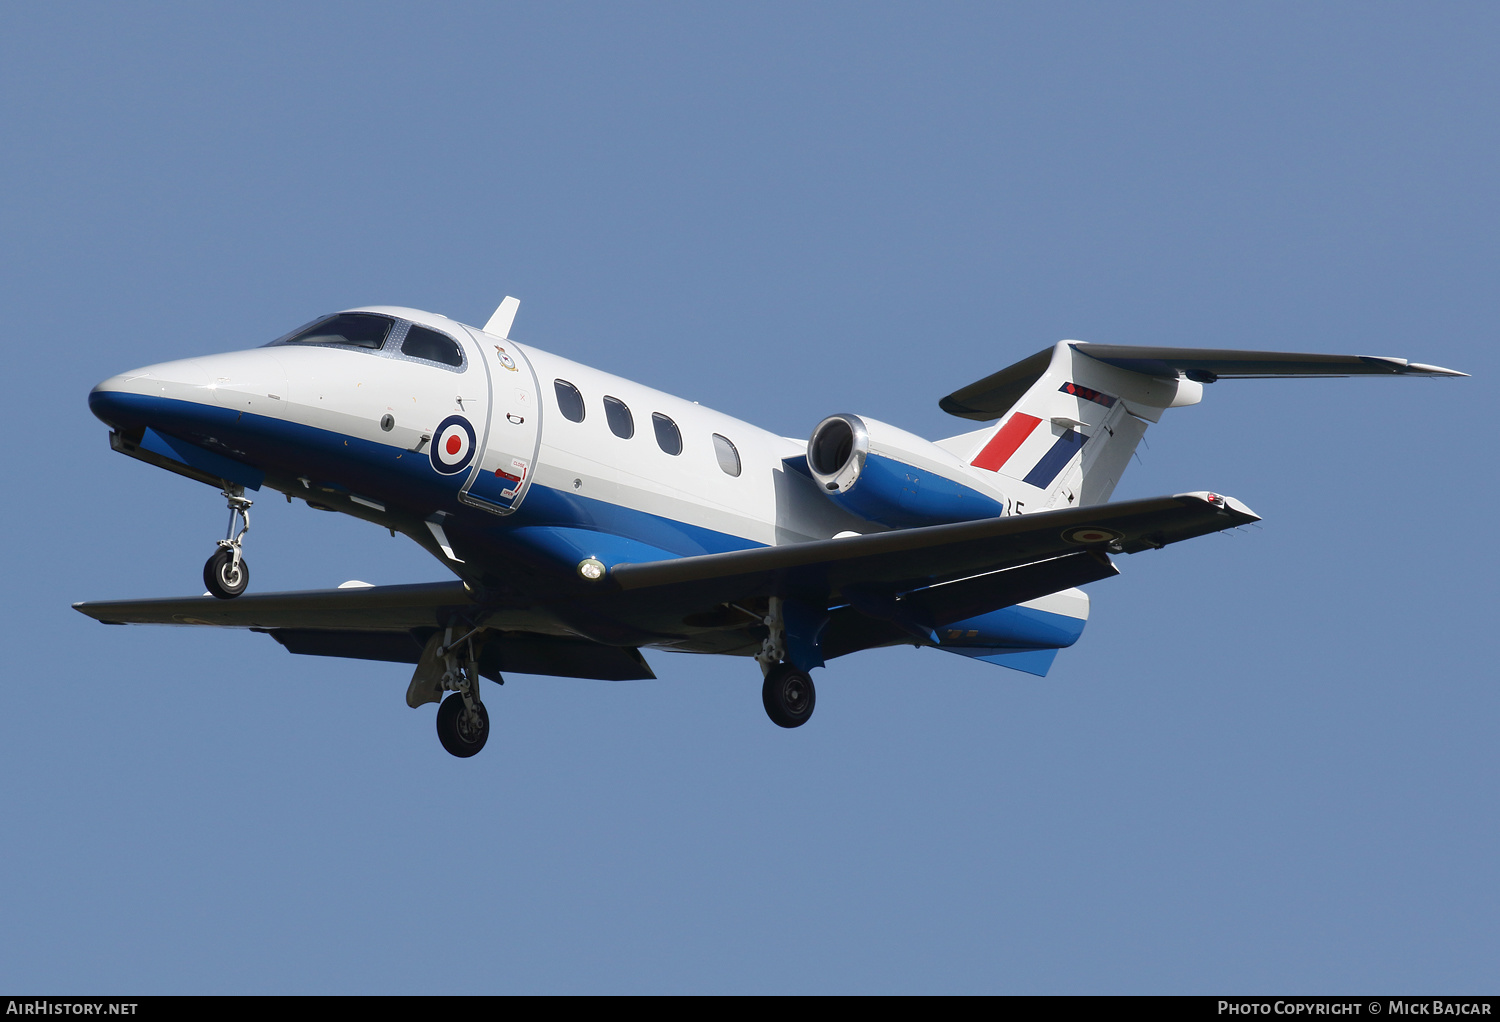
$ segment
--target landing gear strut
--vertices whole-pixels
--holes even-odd
[[[769,630],[761,652],[757,657],[765,675],[762,692],[764,708],[772,722],[783,728],[794,728],[806,723],[813,713],[816,698],[815,687],[809,675],[786,661],[787,652],[784,601],[777,597],[770,597],[768,615],[762,620]]]
[[[249,531],[249,510],[254,502],[243,497],[243,489],[237,487],[235,491],[226,490],[222,493],[228,503],[230,517],[225,540],[218,541],[218,548],[205,564],[203,574],[204,583],[209,593],[219,599],[232,599],[243,593],[247,587],[249,576],[248,565],[243,556],[242,547],[244,537]]]
[[[482,750],[487,741],[490,727],[487,711],[481,700],[479,688],[480,674],[473,638],[477,628],[454,642],[452,627],[445,630],[443,644],[434,651],[445,665],[440,688],[454,693],[442,701],[437,714],[436,727],[440,741],[446,751],[457,757],[468,758]]]

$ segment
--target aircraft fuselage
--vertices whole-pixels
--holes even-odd
[[[884,531],[886,527],[850,514],[826,499],[799,464],[807,446],[692,402],[430,313],[398,307],[368,307],[340,314],[390,322],[379,346],[282,340],[263,347],[162,363],[110,377],[92,390],[89,407],[117,431],[116,446],[133,453],[183,439],[171,456],[191,463],[200,449],[228,459],[203,470],[254,490],[266,486],[321,509],[343,512],[407,535],[498,604],[537,611],[529,629],[620,645],[647,645],[705,652],[755,652],[757,640],[724,628],[733,611],[684,624],[682,607],[647,604],[580,585],[578,567],[587,561],[612,566]],[[1082,621],[1066,614],[1046,630],[1046,643],[1075,638]]]

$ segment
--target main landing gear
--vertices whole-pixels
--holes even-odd
[[[471,757],[483,749],[489,735],[489,720],[486,707],[481,703],[476,704],[477,712],[468,707],[462,694],[454,694],[440,703],[436,722],[439,739],[445,750],[454,756],[462,758]]]
[[[249,578],[248,565],[243,556],[242,548],[243,540],[249,529],[249,510],[254,502],[243,497],[243,489],[236,488],[237,492],[228,490],[222,492],[228,503],[230,515],[226,538],[217,542],[218,548],[204,566],[203,579],[209,594],[219,599],[232,599],[242,594],[247,587]]]
[[[445,750],[454,756],[462,758],[472,757],[485,747],[490,729],[488,713],[480,697],[480,675],[474,635],[481,630],[477,627],[455,640],[452,627],[447,627],[440,638],[435,634],[430,640],[408,690],[407,703],[413,707],[440,699],[443,691],[454,693],[440,702],[436,720],[438,737]]]
[[[765,711],[773,723],[784,728],[794,728],[806,723],[813,713],[816,697],[815,687],[809,675],[786,660],[786,632],[782,598],[772,597],[769,602],[769,612],[763,620],[769,631],[761,652],[756,658],[761,664],[764,674],[762,694]]]

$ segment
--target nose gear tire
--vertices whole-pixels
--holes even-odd
[[[203,580],[209,593],[219,599],[232,599],[242,594],[247,589],[249,576],[248,565],[244,558],[240,558],[238,566],[234,564],[233,552],[229,549],[219,548],[206,562],[203,572]]]
[[[467,717],[463,696],[455,693],[443,701],[439,706],[436,723],[439,739],[445,750],[456,757],[465,758],[473,756],[484,748],[489,734],[489,720],[487,711],[481,703],[478,708],[479,723],[476,728]]]
[[[783,728],[796,728],[807,722],[813,713],[816,697],[814,684],[808,675],[787,664],[778,664],[766,677],[763,686],[763,705],[772,722]]]

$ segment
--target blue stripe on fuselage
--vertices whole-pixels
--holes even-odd
[[[101,419],[125,428],[144,425],[247,463],[286,484],[302,476],[333,490],[353,492],[380,501],[393,511],[424,517],[440,510],[457,520],[445,527],[450,534],[470,533],[486,545],[494,540],[516,552],[538,553],[570,571],[580,558],[572,554],[585,548],[608,564],[731,551],[765,545],[752,540],[534,483],[520,508],[503,518],[458,502],[458,494],[466,475],[444,476],[436,472],[424,454],[291,421],[182,400],[113,392],[91,394],[90,406]],[[291,486],[288,492],[316,500],[321,490]]]

